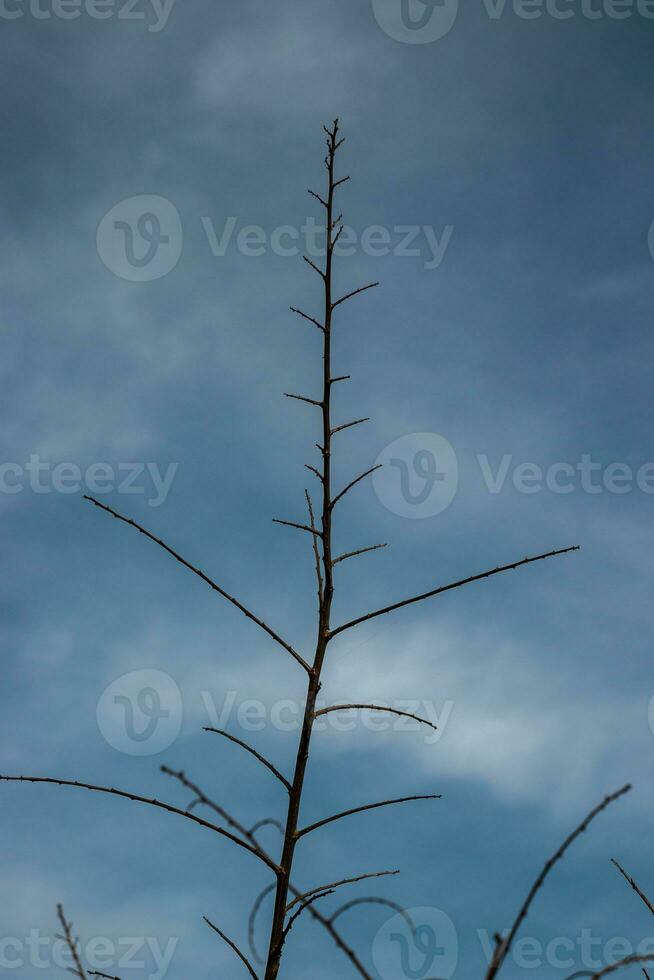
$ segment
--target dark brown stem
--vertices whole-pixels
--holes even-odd
[[[228,937],[214,924],[205,916],[204,920],[211,929],[218,934],[223,941],[231,948],[243,963],[254,980],[258,980],[257,975],[247,958],[233,941]]]

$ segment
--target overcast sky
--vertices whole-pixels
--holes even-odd
[[[139,1],[0,0],[2,442],[0,468],[3,565],[0,772],[81,779],[187,805],[192,798],[158,768],[182,769],[246,824],[284,814],[284,790],[254,759],[201,727],[216,724],[253,743],[287,773],[292,768],[303,673],[266,635],[152,543],[82,500],[90,492],[170,543],[310,656],[314,635],[315,588],[308,540],[270,518],[301,519],[318,430],[311,407],[282,398],[282,391],[317,392],[320,336],[288,307],[319,313],[319,284],[300,254],[319,251],[320,207],[305,191],[324,182],[322,124],[339,115],[343,126],[341,206],[349,229],[336,274],[339,293],[377,279],[382,285],[344,307],[335,326],[335,368],[353,381],[338,387],[337,419],[371,416],[371,422],[339,435],[334,462],[338,484],[382,460],[389,464],[342,503],[335,530],[339,551],[388,541],[388,549],[339,565],[335,623],[441,584],[546,551],[580,544],[581,551],[506,573],[359,627],[333,643],[322,693],[325,702],[382,700],[433,718],[439,733],[358,715],[345,732],[328,725],[315,737],[302,822],[382,798],[441,792],[443,799],[358,816],[316,832],[298,851],[297,882],[306,888],[364,872],[400,868],[401,876],[351,888],[345,898],[377,894],[413,910],[422,947],[388,907],[356,907],[338,925],[375,978],[482,977],[492,933],[508,927],[543,861],[591,807],[629,781],[635,790],[603,814],[556,871],[533,907],[505,976],[561,977],[629,952],[654,934],[651,918],[609,862],[613,856],[654,893],[652,603],[654,456],[651,421],[654,247],[651,138],[653,3],[568,0],[555,4],[402,0]],[[72,789],[1,784],[0,969],[17,979],[65,975],[53,943],[59,901],[96,958],[94,967],[127,980],[241,978],[244,968],[201,920],[205,914],[245,948],[249,907],[271,876],[250,854],[173,815]],[[329,939],[307,916],[290,935],[282,976],[304,980],[357,976]],[[280,846],[277,830],[266,826],[259,839],[272,851]],[[270,905],[265,903],[255,935],[264,948]]]

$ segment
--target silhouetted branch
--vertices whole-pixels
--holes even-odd
[[[318,892],[302,903],[299,908],[290,918],[284,932],[284,940],[287,937],[295,922],[307,908],[311,907],[315,902],[334,893],[334,889],[330,889]]]
[[[332,304],[332,310],[336,308],[350,299],[366,291],[379,286],[379,282],[375,282],[359,288],[348,293]]]
[[[327,202],[318,194],[312,190],[308,188],[308,193],[313,197],[321,203],[326,209],[328,206]]]
[[[337,711],[354,709],[361,710],[371,710],[394,714],[400,716],[409,718],[428,726],[437,732],[438,729],[436,725],[421,717],[414,714],[382,705],[368,704],[344,704],[340,705],[335,705],[320,709],[315,712],[314,718]]]
[[[259,980],[252,966],[247,958],[233,941],[228,937],[215,925],[205,916],[204,920],[211,929],[218,934],[223,941],[232,949],[245,966],[254,980]]]
[[[340,500],[353,488],[364,479],[382,467],[383,464],[379,464],[369,469],[353,480],[339,493],[336,496],[331,503],[332,510]]]
[[[313,317],[294,307],[290,307],[291,312],[292,312],[315,325],[320,331],[324,333],[325,329],[323,325],[319,321]]]
[[[289,782],[277,769],[274,765],[256,750],[242,740],[224,730],[209,727],[205,727],[203,730],[210,733],[216,734],[225,738],[238,745],[248,752],[264,765],[268,770],[274,774],[277,778],[286,788],[290,793],[291,785]]]
[[[277,519],[273,519],[273,523],[278,524],[307,532],[316,537],[322,537],[322,533],[316,529],[300,523]]]
[[[284,396],[290,399],[296,400],[307,403],[313,406],[320,408],[323,406],[321,402],[311,398],[291,393],[284,393]]]
[[[297,834],[298,839],[318,829],[343,818],[363,812],[401,803],[416,801],[442,799],[441,795],[435,795],[417,795],[374,803],[347,810],[319,821],[300,830]]]
[[[356,877],[342,879],[335,882],[317,887],[296,897],[287,907],[286,912],[290,911],[295,905],[309,898],[313,895],[329,890],[333,890],[346,885],[356,883],[365,880],[387,876],[395,876],[399,874],[399,869],[392,871],[384,871],[364,874]]]
[[[370,418],[362,418],[343,424],[331,429],[330,435],[332,436],[340,432],[353,427],[364,423],[370,421]]]
[[[493,569],[434,589],[430,591],[411,598],[406,599],[357,618],[338,627],[330,632],[330,639],[344,631],[362,623],[404,607],[483,579],[536,562],[553,557],[580,550],[579,545],[566,548],[553,551],[533,557],[529,557],[516,562]]]
[[[627,785],[615,793],[608,796],[596,807],[589,814],[575,830],[567,837],[563,843],[548,861],[532,886],[522,906],[508,935],[497,946],[486,976],[487,980],[491,980],[497,975],[530,908],[533,901],[555,864],[561,860],[570,846],[574,843],[579,836],[584,833],[592,821],[611,804],[630,791],[631,786]],[[594,976],[605,975],[601,973]]]
[[[388,544],[382,543],[376,545],[363,548],[346,553],[333,560],[332,564],[335,566],[337,564],[348,559],[385,548]]]
[[[315,534],[312,537],[313,549],[317,582],[319,607],[322,607],[324,592],[324,582],[321,570],[319,550],[318,549],[318,539]],[[305,495],[309,513],[311,530],[315,530],[315,519],[312,501],[309,492],[305,488]]]
[[[196,804],[204,805],[216,812],[227,824],[243,836],[251,838],[242,824],[231,816],[226,810],[211,799],[193,782],[189,779],[183,771],[175,771],[162,764],[161,772],[175,779],[194,794],[194,798],[190,805],[186,808],[186,812],[190,813]]]
[[[654,954],[642,955],[633,954],[604,968],[598,972],[586,971],[580,971],[567,978],[567,980],[573,980],[584,977],[590,980],[598,980],[625,967],[646,962],[654,962]]]
[[[306,256],[303,256],[303,260],[324,280],[325,274],[313,261]]]
[[[74,965],[74,969],[69,969],[69,971],[80,978],[80,980],[87,980],[87,976],[82,964],[78,949],[79,943],[79,939],[72,936],[72,923],[67,922],[64,912],[63,907],[60,903],[57,907],[57,915],[63,931],[62,939],[66,944],[70,952]]]
[[[130,526],[161,547],[177,561],[200,578],[215,591],[241,611],[248,618],[254,622],[291,655],[305,670],[310,671],[309,665],[305,661],[294,649],[263,621],[256,616],[239,601],[219,586],[198,568],[189,563],[163,541],[134,521],[123,516],[111,508],[92,497],[85,495],[84,499],[90,502],[95,506],[111,515],[116,519]]]
[[[654,914],[654,907],[646,895],[639,887],[635,881],[623,868],[618,861],[612,858],[612,862],[627,882],[640,898],[642,901],[652,914]]]
[[[257,848],[220,827],[205,820],[193,814],[157,800],[107,787],[75,781],[43,777],[12,776],[0,775],[0,781],[57,785],[55,786],[77,788],[114,796],[151,806],[183,817],[230,840],[260,859],[274,872],[278,873],[278,866]]]

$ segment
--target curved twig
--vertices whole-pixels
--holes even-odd
[[[320,716],[337,711],[353,709],[362,710],[372,710],[394,714],[398,716],[407,717],[427,726],[436,731],[438,730],[437,726],[425,719],[412,713],[407,712],[387,706],[371,704],[360,704],[349,704],[335,705],[320,709],[314,713],[314,719]]]
[[[383,464],[379,464],[369,469],[353,480],[339,493],[334,498],[331,502],[331,509],[333,510],[337,503],[353,488],[360,482],[367,477],[383,466]]]
[[[394,870],[363,874],[355,877],[344,879],[328,884],[320,886],[295,897],[293,901],[287,905],[286,912],[290,911],[295,905],[316,894],[330,890],[334,890],[345,885],[356,883],[365,880],[387,876],[395,876],[399,874],[399,870]]]
[[[224,730],[208,727],[204,727],[204,731],[222,736],[241,747],[251,754],[281,781],[290,793],[291,787],[290,782],[277,770],[275,766],[271,763],[261,754],[245,742]]]
[[[142,803],[183,817],[230,840],[258,858],[277,874],[279,869],[275,863],[259,849],[218,826],[193,814],[157,800],[107,787],[75,781],[44,777],[12,776],[0,775],[0,781],[55,785],[65,787],[78,788],[115,796],[135,802]]]
[[[412,933],[415,933],[415,925],[408,912],[402,906],[395,902],[381,897],[372,896],[354,899],[346,903],[334,912],[329,919],[331,925],[344,914],[355,907],[370,904],[375,904],[384,906],[389,908],[404,918]]]
[[[633,954],[604,968],[598,972],[586,971],[580,971],[567,978],[567,980],[573,980],[584,977],[590,980],[597,980],[630,965],[654,962],[654,954],[644,955]]]
[[[616,859],[611,858],[611,861],[642,901],[652,914],[654,914],[654,907],[646,895],[639,887],[635,881],[623,868]]]
[[[298,839],[320,828],[345,817],[363,812],[388,806],[407,802],[427,800],[441,799],[442,795],[435,795],[417,795],[374,803],[347,810],[319,821],[298,831],[296,836]]]

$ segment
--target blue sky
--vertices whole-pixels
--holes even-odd
[[[335,334],[335,367],[354,379],[338,391],[337,414],[373,420],[341,436],[335,466],[339,483],[383,458],[403,460],[411,487],[403,493],[399,462],[344,501],[335,533],[341,551],[387,541],[388,549],[339,566],[335,622],[523,556],[578,544],[582,551],[505,574],[362,626],[334,642],[322,692],[327,703],[375,699],[417,705],[439,719],[439,737],[356,721],[351,732],[328,727],[316,736],[303,813],[307,821],[382,797],[442,792],[443,800],[364,815],[322,830],[298,854],[297,880],[308,887],[351,874],[398,867],[402,876],[352,888],[346,898],[376,893],[417,911],[418,922],[446,937],[442,969],[465,980],[484,974],[484,937],[507,926],[546,856],[597,801],[630,780],[635,790],[603,815],[552,876],[522,931],[531,946],[508,959],[505,976],[566,976],[616,940],[639,944],[654,935],[648,914],[608,862],[613,855],[653,892],[651,598],[654,447],[650,425],[654,243],[649,122],[653,94],[651,5],[567,2],[538,6],[409,2],[410,29],[396,0],[158,4],[95,6],[6,0],[1,10],[2,139],[2,536],[4,560],[0,772],[77,778],[186,804],[190,797],[158,771],[162,763],[185,772],[246,823],[283,814],[284,790],[238,748],[200,730],[219,719],[289,770],[296,740],[291,718],[303,695],[302,672],[266,636],[152,544],[81,500],[104,475],[103,501],[161,536],[309,654],[315,602],[311,555],[303,535],[272,524],[271,517],[299,519],[318,432],[312,412],[281,394],[317,390],[320,339],[287,308],[319,309],[319,285],[296,252],[321,214],[305,190],[323,181],[321,125],[339,114],[344,128],[342,209],[356,241],[337,266],[340,291],[379,279],[381,286],[343,308]],[[105,939],[124,955],[127,936],[173,952],[164,974],[172,980],[243,976],[242,967],[201,921],[206,914],[245,947],[249,906],[270,877],[248,854],[171,815],[72,790],[2,784],[2,968],[17,978],[64,974],[52,959],[56,903],[62,901],[84,941]],[[371,906],[342,917],[341,931],[380,980],[422,976],[418,951],[399,973],[391,910]],[[356,975],[318,927],[307,919],[290,936],[283,976],[313,980]],[[143,676],[170,715],[150,743],[127,737],[125,709]],[[150,954],[141,966],[111,964],[123,979],[160,976]],[[425,458],[446,469],[432,490],[419,474]],[[45,967],[35,962],[33,930],[39,930]],[[269,826],[260,838],[272,851],[279,843]],[[426,491],[426,513],[411,502]]]

